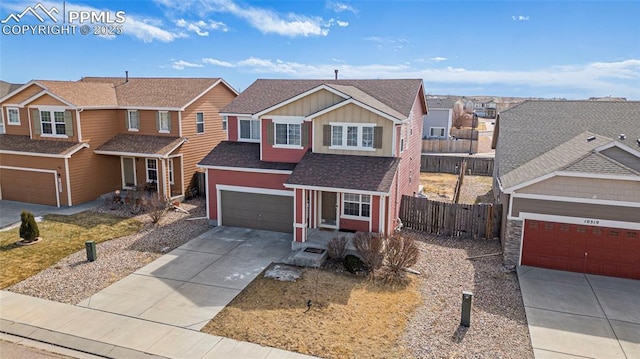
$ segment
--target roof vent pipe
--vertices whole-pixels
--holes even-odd
[[[125,82],[126,84],[129,80],[129,76],[128,71],[125,71]]]
[[[338,80],[338,74],[339,70],[337,69],[334,70],[335,74],[335,80]]]
[[[624,140],[626,139],[626,135],[624,134],[620,134],[619,137],[620,140]]]
[[[591,136],[586,138],[587,142],[590,142],[596,139],[596,138],[595,136]]]

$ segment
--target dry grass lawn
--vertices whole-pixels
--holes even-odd
[[[127,235],[137,232],[143,224],[134,219],[128,219],[91,211],[86,211],[70,216],[50,215],[46,216],[44,221],[38,223],[40,235],[44,239],[35,245],[25,246],[19,246],[14,243],[19,240],[19,227],[0,232],[0,288],[4,288],[21,281],[53,265],[63,258],[84,248],[85,241],[92,240],[97,243]]]
[[[407,322],[415,309],[421,302],[421,297],[417,290],[418,279],[414,278],[406,288],[397,290],[382,289],[374,285],[367,279],[334,272],[329,270],[305,269],[302,277],[296,282],[283,282],[259,276],[219,314],[203,328],[203,332],[326,358],[406,358],[410,353],[402,346],[402,336]],[[311,309],[305,313],[308,298],[313,302]]]
[[[422,172],[420,175],[420,183],[423,187],[423,191],[429,199],[441,201],[449,201],[453,198],[455,186],[457,180],[457,176],[453,174],[441,173],[428,173]]]

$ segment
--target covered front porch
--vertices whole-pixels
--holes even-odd
[[[121,191],[128,192],[154,194],[167,199],[177,199],[184,196],[183,155],[177,150],[186,139],[157,136],[131,135],[118,135],[95,150],[95,154],[118,156],[120,161],[119,173],[113,175],[119,175],[121,182]]]

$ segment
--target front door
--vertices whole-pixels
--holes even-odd
[[[338,209],[337,200],[337,193],[333,192],[322,192],[321,199],[321,219],[320,224],[322,227],[326,227],[337,228],[337,220],[336,222],[337,214],[337,207]]]
[[[134,158],[129,158],[123,157],[122,160],[123,185],[124,188],[132,188],[136,186],[135,162]]]

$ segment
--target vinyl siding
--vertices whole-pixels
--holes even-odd
[[[28,112],[26,108],[19,108],[20,125],[12,125],[8,124],[8,115],[7,108],[13,106],[6,106],[6,104],[2,106],[5,134],[18,135],[23,135],[30,136],[29,121],[29,116]]]
[[[261,156],[263,161],[275,162],[298,163],[310,147],[312,137],[312,128],[311,123],[305,122],[301,127],[301,135],[305,135],[302,130],[305,126],[309,126],[308,137],[306,141],[308,145],[299,149],[295,148],[278,148],[269,144],[268,133],[268,126],[272,125],[272,119],[262,119],[261,133],[262,143],[262,147],[261,145],[262,152]],[[301,137],[301,142],[301,144],[306,142]],[[275,143],[275,139],[272,139],[273,143]],[[275,135],[275,126],[274,128],[274,137]]]
[[[276,115],[285,116],[307,116],[345,100],[345,99],[333,93],[326,90],[321,90],[307,96],[284,106],[278,108],[262,116],[265,117]]]
[[[556,176],[521,189],[516,192],[521,193],[580,198],[606,200],[640,202],[640,182],[608,179],[598,179],[584,178],[560,176]]]
[[[32,84],[18,93],[7,99],[3,103],[3,105],[11,104],[15,105],[20,103],[32,97],[37,94],[43,90],[39,85]]]
[[[46,204],[51,205],[56,205],[55,198],[55,191],[57,191],[57,183],[54,187],[54,178],[52,173],[38,173],[23,171],[19,171],[4,169],[0,169],[0,178],[2,182],[2,198],[12,200]],[[38,169],[53,170],[60,174],[63,186],[63,190],[60,194],[60,206],[68,205],[67,200],[67,195],[66,180],[64,168],[64,160],[55,158],[2,154],[0,157],[0,165],[4,166],[19,167]],[[6,193],[15,188],[21,188],[26,189],[27,193]]]
[[[27,106],[31,107],[44,106],[57,106],[68,107],[68,105],[54,98],[47,94],[44,95],[31,102],[29,102]]]
[[[609,205],[587,204],[531,199],[513,198],[512,217],[519,217],[520,212],[524,212],[582,218],[632,222],[638,222],[640,218],[640,208],[635,207],[621,207]]]
[[[349,104],[344,106],[313,119],[313,131],[315,134],[313,150],[318,153],[371,156],[377,156],[392,157],[392,143],[393,123],[389,120],[354,104]],[[323,126],[332,122],[361,123],[371,123],[383,127],[383,139],[382,148],[371,151],[343,150],[332,149],[328,146],[323,146]]]

